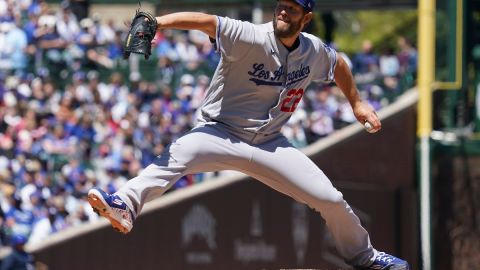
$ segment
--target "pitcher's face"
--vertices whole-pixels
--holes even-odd
[[[275,35],[280,38],[288,38],[292,37],[296,35],[302,30],[305,23],[308,23],[309,19],[306,18],[306,14],[302,7],[294,1],[281,0],[278,1],[275,9],[274,18],[273,22]]]

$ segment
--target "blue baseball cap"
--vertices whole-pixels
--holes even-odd
[[[314,8],[315,4],[315,1],[313,0],[295,0],[298,4],[302,6],[306,12],[312,12]]]

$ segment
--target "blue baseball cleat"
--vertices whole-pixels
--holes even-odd
[[[379,252],[376,257],[374,261],[370,266],[361,268],[356,268],[360,270],[362,269],[365,270],[410,270],[409,265],[407,262],[396,257],[383,252]]]
[[[108,219],[114,229],[120,232],[125,234],[129,232],[133,227],[134,215],[125,203],[119,196],[112,194],[108,194],[98,188],[94,188],[89,190],[87,199],[89,203],[92,207],[95,212],[100,215]]]

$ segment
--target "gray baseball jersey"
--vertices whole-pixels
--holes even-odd
[[[300,34],[300,46],[290,53],[275,36],[272,22],[261,25],[254,24],[223,17],[218,17],[216,47],[221,54],[221,60],[214,75],[204,103],[201,109],[201,121],[209,122],[213,121],[222,123],[230,128],[235,134],[255,133],[268,135],[278,133],[289,118],[302,98],[305,90],[312,81],[320,81],[329,82],[333,80],[333,75],[336,62],[336,52],[322,42],[318,37],[305,33]]]
[[[130,180],[116,193],[137,216],[145,203],[160,196],[167,190],[182,176],[200,172],[224,170],[237,170],[253,177],[274,189],[310,206],[320,212],[325,220],[340,253],[351,265],[366,265],[372,261],[377,251],[371,245],[368,233],[361,225],[359,220],[338,190],[332,184],[326,175],[303,153],[291,145],[279,131],[295,109],[310,82],[314,80],[331,81],[336,62],[336,53],[323,44],[318,38],[304,33],[300,34],[300,46],[290,53],[275,36],[272,23],[258,25],[222,17],[218,17],[216,44],[222,56],[201,110],[200,123],[197,127],[171,144],[153,163],[148,166],[136,177]]]

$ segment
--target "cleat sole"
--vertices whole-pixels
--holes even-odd
[[[112,218],[111,218],[109,209],[105,207],[103,200],[94,194],[88,194],[87,200],[95,212],[99,215],[108,219],[110,222],[113,229],[121,233],[126,234],[130,231],[128,230],[121,225],[118,221]]]

